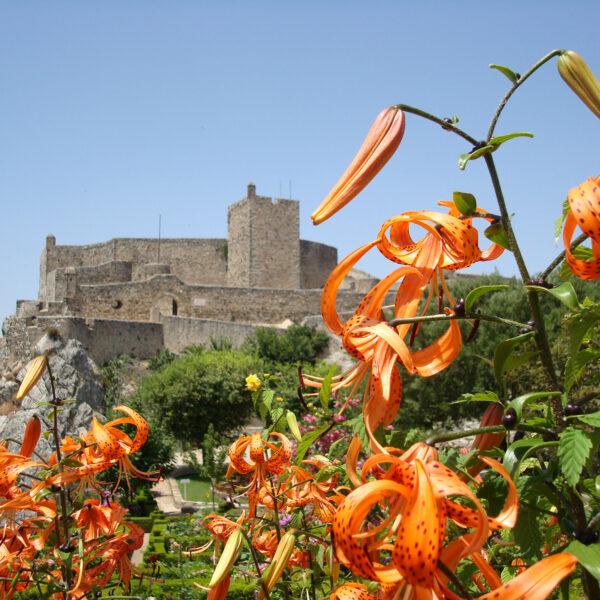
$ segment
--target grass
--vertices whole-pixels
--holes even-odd
[[[186,485],[182,484],[180,479],[177,480],[178,485],[184,500],[206,502],[210,502],[211,496],[211,488],[210,481],[201,479],[197,475],[191,474],[184,478],[190,479],[190,483]],[[185,493],[183,488],[187,488]]]

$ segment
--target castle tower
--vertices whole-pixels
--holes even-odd
[[[229,286],[240,287],[284,289],[300,289],[300,281],[299,201],[257,196],[255,185],[251,182],[248,186],[247,197],[228,207],[228,266],[227,281]]]

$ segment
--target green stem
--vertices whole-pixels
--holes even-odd
[[[564,261],[566,254],[565,250],[558,255],[542,273],[540,277],[543,281],[548,277],[553,270]],[[589,237],[585,234],[581,234],[572,242],[570,246],[570,250],[572,251],[587,239]]]
[[[48,373],[51,386],[53,402],[53,433],[57,464],[59,474],[63,473],[60,439],[58,431],[58,400],[56,394],[55,384],[48,357],[46,357],[46,366]],[[67,499],[64,484],[60,483],[59,492],[61,508],[61,518],[63,526],[64,543],[66,547],[70,547],[70,536],[68,524],[68,520]],[[67,600],[68,592],[71,588],[71,580],[70,565],[64,565],[65,580],[67,591],[63,592],[65,600]],[[59,536],[59,530],[57,527],[57,533]]]
[[[444,129],[455,133],[471,143],[471,144],[475,145],[479,142],[455,125],[417,108],[404,104],[398,104],[394,107],[406,112],[411,113],[436,123]]]
[[[502,425],[493,425],[457,432],[443,432],[432,435],[425,440],[425,444],[434,445],[438,443],[456,440],[481,434],[494,433],[503,433],[508,430]],[[553,432],[544,428],[522,424],[518,424],[512,429],[519,431],[536,433],[544,435],[553,435]]]
[[[527,290],[527,295],[536,331],[535,337],[541,360],[546,376],[549,389],[553,391],[559,391],[560,387],[557,379],[543,317],[538,297],[538,293],[534,290]],[[509,246],[515,258],[519,272],[524,284],[527,285],[531,278],[528,271],[514,233],[493,158],[491,154],[486,154],[484,158],[492,181]],[[559,429],[563,428],[561,421],[562,409],[560,398],[552,397],[550,401],[552,405]]]
[[[441,321],[460,320],[464,319],[469,320],[481,320],[497,322],[521,328],[530,327],[526,324],[496,316],[477,313],[471,313],[462,315],[456,314],[441,314],[404,318],[393,319],[389,321],[389,325],[396,327],[395,326],[417,322],[426,322]]]
[[[508,91],[500,103],[490,125],[486,139],[486,142],[489,142],[493,135],[494,130],[501,113],[512,94],[538,69],[552,58],[560,55],[565,51],[561,49],[555,49],[538,61],[515,82]]]

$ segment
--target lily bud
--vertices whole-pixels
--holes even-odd
[[[20,455],[30,458],[39,439],[41,431],[41,423],[39,417],[34,415],[28,420],[25,431],[20,451]]]
[[[22,400],[27,393],[33,388],[42,376],[46,368],[46,356],[37,356],[32,362],[20,386],[16,396],[16,400]]]
[[[216,566],[209,584],[209,588],[214,588],[224,581],[231,571],[241,551],[244,541],[244,537],[241,529],[236,529],[229,537],[225,545],[222,553]]]
[[[481,451],[486,451],[498,446],[505,437],[505,432],[495,433],[478,434],[472,444],[472,449],[478,449]],[[488,406],[482,418],[481,427],[497,425],[501,425],[504,412],[504,407],[500,404],[496,402],[492,402]],[[479,474],[482,469],[486,466],[482,461],[479,461],[468,469],[468,473],[473,477]]]
[[[311,217],[315,225],[319,224],[337,212],[364,189],[391,157],[397,148],[403,136],[405,124],[404,113],[398,108],[388,107],[378,115],[358,153],[340,179]]]
[[[284,571],[293,552],[296,540],[295,531],[291,530],[282,536],[271,563],[263,578],[264,586],[269,593],[272,589],[280,578]],[[263,599],[263,590],[261,587],[259,600]]]
[[[563,79],[596,116],[600,118],[600,84],[580,55],[570,50],[563,53],[559,58],[557,63],[559,72]]]

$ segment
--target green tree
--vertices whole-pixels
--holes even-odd
[[[178,440],[199,447],[212,422],[215,432],[227,432],[244,424],[252,413],[252,404],[249,392],[245,388],[245,379],[251,372],[262,372],[261,362],[255,358],[239,351],[215,351],[202,353],[191,353],[178,358],[142,381],[132,399],[133,406],[138,407],[150,423],[151,429],[161,429]]]

